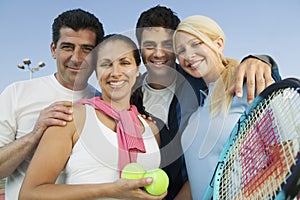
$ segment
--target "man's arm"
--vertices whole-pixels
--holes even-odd
[[[273,82],[281,80],[277,64],[270,56],[264,55],[249,55],[243,59],[241,63],[238,67],[236,75],[236,80],[234,85],[230,87],[229,92],[234,93],[238,97],[243,97],[243,89],[244,79],[246,79],[247,89],[247,95],[248,103],[251,103],[254,98]]]
[[[28,155],[32,152],[39,142],[43,134],[47,127],[56,125],[59,126],[64,126],[66,123],[66,121],[71,121],[72,119],[71,112],[72,114],[72,108],[71,110],[72,102],[57,102],[52,104],[48,107],[41,111],[40,115],[38,119],[32,132],[21,138],[17,139],[10,143],[0,148],[0,179],[9,176],[24,160]]]
[[[281,75],[280,77],[278,65],[274,59],[270,56],[266,55],[250,55],[246,57],[240,62],[242,62],[247,59],[249,58],[253,58],[258,59],[266,63],[270,66],[271,66],[271,75],[274,81],[277,82],[281,80]]]

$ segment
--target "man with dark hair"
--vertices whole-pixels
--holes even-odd
[[[95,96],[96,89],[88,84],[88,79],[94,70],[94,67],[86,63],[85,58],[102,39],[104,35],[104,31],[101,22],[92,13],[79,9],[65,11],[55,19],[52,26],[52,41],[50,47],[53,59],[56,59],[57,68],[57,72],[51,75],[26,81],[17,82],[10,85],[1,93],[0,98],[1,105],[0,126],[0,178],[7,177],[5,195],[5,200],[14,200],[18,199],[19,190],[32,155],[44,132],[50,126],[65,126],[67,121],[71,121],[72,110],[71,106],[74,101]]]
[[[189,116],[203,103],[207,89],[205,84],[202,79],[193,78],[181,69],[181,68],[176,62],[176,57],[173,51],[173,33],[180,21],[176,14],[169,8],[158,5],[141,13],[136,25],[136,36],[141,52],[143,62],[146,66],[147,72],[142,75],[137,83],[132,96],[132,101],[138,108],[140,113],[144,114],[148,114],[156,121],[160,131],[162,160],[161,165],[168,175],[170,180],[168,191],[167,199],[189,199],[191,196],[188,185],[188,179],[180,140],[182,132],[186,126]],[[239,66],[239,70],[243,71],[252,70],[264,73],[266,78],[263,85],[267,86],[272,83],[271,71],[271,67],[276,70],[278,65],[268,56],[251,56],[244,60]],[[244,73],[238,73],[237,80],[244,79]],[[256,80],[258,83],[259,91],[261,91],[261,80]],[[247,79],[253,79],[250,75]]]

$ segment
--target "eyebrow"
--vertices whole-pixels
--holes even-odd
[[[153,41],[145,41],[141,44],[146,45],[148,44],[149,46],[149,44],[154,45],[157,43]]]
[[[166,40],[161,43],[165,44],[173,44],[173,40],[171,38],[170,40]]]
[[[61,42],[59,46],[66,45],[70,45],[74,46],[74,44],[72,43],[66,42],[62,42],[62,44]]]
[[[79,46],[84,47],[89,47],[94,48],[96,46],[94,45],[84,44]]]
[[[99,62],[111,62],[111,59],[105,58],[100,59],[102,58],[98,59]]]
[[[68,45],[75,46],[75,44],[68,42],[63,42],[60,44],[60,46],[64,45]],[[83,44],[79,46],[84,47],[89,47],[93,48],[96,46],[88,44],[87,44]]]
[[[157,42],[155,41],[145,41],[141,44],[144,45],[157,45]],[[166,45],[167,43],[167,45],[172,44],[173,44],[173,42],[171,38],[170,40],[159,41],[163,43],[162,44]]]
[[[122,57],[121,57],[118,59],[122,61],[127,60],[132,60],[132,57],[126,56]]]

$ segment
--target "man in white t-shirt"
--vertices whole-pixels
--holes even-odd
[[[88,84],[88,79],[94,70],[93,66],[86,63],[85,58],[102,39],[104,35],[102,24],[93,14],[80,9],[65,11],[55,19],[52,26],[52,41],[50,45],[52,56],[56,60],[57,68],[57,72],[52,75],[25,81],[16,82],[8,86],[0,95],[0,108],[1,112],[0,119],[0,178],[6,177],[5,196],[5,200],[17,200],[19,191],[29,163],[35,148],[39,142],[42,135],[46,128],[53,125],[64,126],[66,122],[72,120],[72,102],[84,98],[92,98],[97,92],[95,88]]]

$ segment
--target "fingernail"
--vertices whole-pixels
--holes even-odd
[[[152,184],[152,178],[148,177],[147,179],[146,177],[146,182],[150,184],[151,182]]]
[[[242,93],[241,92],[237,92],[236,95],[238,97],[242,97]]]

